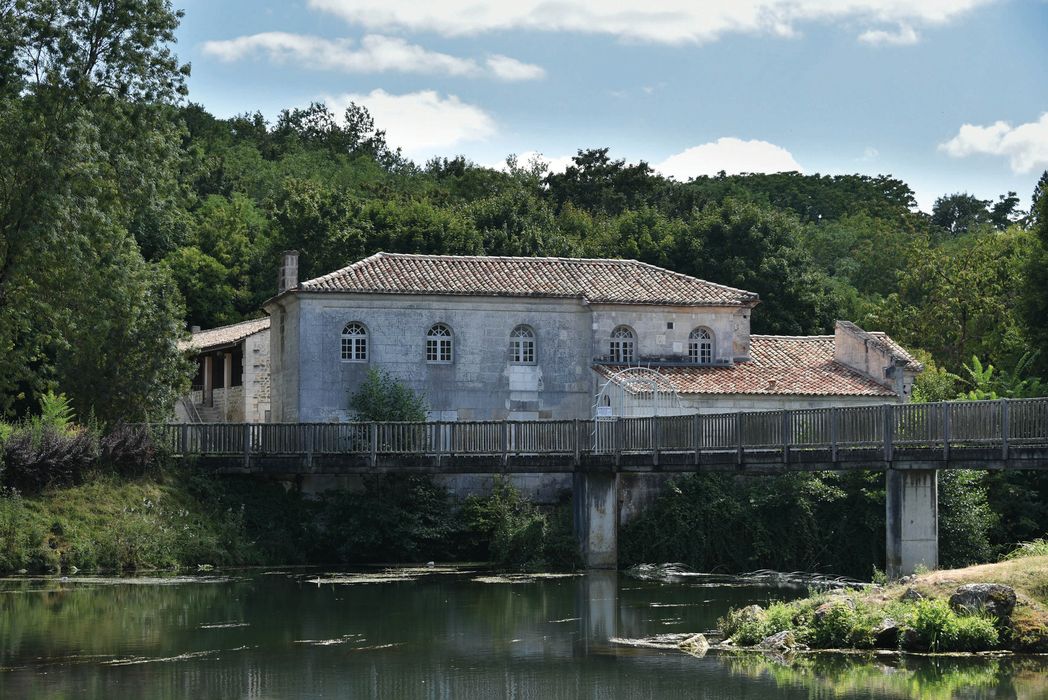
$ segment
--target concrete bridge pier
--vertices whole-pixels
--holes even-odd
[[[887,575],[892,579],[914,573],[918,567],[933,569],[938,567],[938,539],[937,470],[930,469],[914,470],[898,470],[890,467],[886,472],[886,549]]]
[[[604,472],[575,472],[573,484],[574,528],[584,567],[591,569],[617,569],[619,510],[619,474]]]

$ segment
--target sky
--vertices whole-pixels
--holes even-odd
[[[1048,0],[500,0],[208,0],[174,0],[184,12],[176,53],[191,64],[190,98],[221,118],[257,110],[272,121],[282,109],[323,101],[340,113],[352,101],[367,107],[391,144],[420,164],[430,157],[464,155],[482,165],[501,166],[510,153],[525,161],[538,154],[558,170],[581,148],[610,147],[612,157],[644,161],[677,180],[720,171],[889,174],[908,182],[925,212],[943,194],[965,191],[987,200],[1015,190],[1026,209],[1037,180],[1048,164]]]

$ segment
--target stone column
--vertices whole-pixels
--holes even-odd
[[[213,356],[207,353],[203,358],[203,369],[204,379],[202,403],[206,406],[213,406]]]
[[[938,566],[937,470],[898,470],[889,468],[886,473],[886,559],[888,576],[893,579],[914,573],[918,567],[934,569]]]
[[[228,351],[223,354],[223,414],[225,421],[230,421],[230,396],[232,384],[232,352]]]
[[[594,569],[617,569],[617,544],[619,513],[619,483],[618,474],[605,472],[575,473],[574,478],[574,525],[584,567]]]

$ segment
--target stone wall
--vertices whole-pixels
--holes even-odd
[[[288,317],[299,317],[298,391],[290,371],[274,372],[274,400],[279,393],[289,403],[297,400],[297,406],[286,405],[281,420],[341,421],[350,419],[349,398],[372,367],[385,370],[424,396],[434,418],[450,420],[529,419],[571,418],[589,414],[594,392],[589,343],[589,313],[576,300],[495,299],[474,297],[436,298],[362,295],[344,296],[299,294],[288,302]],[[341,331],[348,322],[361,322],[368,330],[368,362],[343,362],[340,356]],[[447,325],[453,332],[454,358],[448,365],[425,362],[427,331],[438,322]],[[536,360],[535,365],[515,365],[510,362],[510,333],[519,324],[529,325],[535,332]],[[294,362],[290,343],[286,350],[288,363]]]
[[[598,380],[590,368],[594,357],[607,353],[610,333],[618,325],[629,325],[637,335],[637,356],[686,356],[688,334],[699,325],[710,328],[716,336],[716,357],[729,361],[740,353],[749,354],[749,309],[624,306],[589,306],[576,299],[548,299],[379,295],[296,294],[273,304],[274,320],[272,341],[273,420],[315,422],[350,420],[349,398],[372,367],[387,371],[425,397],[433,420],[533,420],[590,417]],[[438,322],[447,325],[454,334],[454,360],[449,365],[425,362],[426,332]],[[343,361],[340,356],[341,331],[351,321],[367,327],[369,355],[367,362]],[[535,332],[536,362],[528,366],[510,362],[510,333],[522,323]],[[287,339],[281,352],[278,332],[280,311],[285,310]]]
[[[243,353],[243,376],[242,381],[245,388],[244,413],[244,421],[251,423],[261,423],[270,421],[271,401],[271,371],[270,364],[271,348],[270,331],[266,329],[249,336],[244,340]]]
[[[688,358],[688,342],[690,333],[698,327],[708,328],[714,334],[714,360],[728,362],[749,359],[749,309],[712,307],[706,308],[654,306],[592,305],[591,341],[594,357],[608,356],[610,336],[614,329],[621,325],[629,326],[635,333],[637,358],[662,358],[675,357],[683,359]]]
[[[834,349],[834,359],[882,385],[896,391],[901,387],[903,397],[909,397],[916,374],[911,371],[905,371],[901,368],[892,369],[895,364],[905,361],[887,343],[863,330],[851,322],[838,321],[835,328]]]
[[[218,417],[222,422],[235,423],[244,423],[244,386],[234,386],[234,387],[213,389],[213,406],[218,412]]]

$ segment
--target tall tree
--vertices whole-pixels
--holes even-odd
[[[611,159],[608,147],[591,149],[579,149],[570,166],[562,173],[552,173],[545,178],[549,193],[559,210],[565,203],[570,202],[577,207],[612,214],[620,213],[627,209],[655,203],[666,182],[654,173],[653,169],[644,161],[629,165],[622,159]]]
[[[687,232],[678,235],[673,255],[674,269],[709,280],[759,293],[762,302],[760,311],[752,317],[753,332],[795,335],[830,331],[838,315],[839,305],[828,279],[816,270],[800,243],[800,222],[795,216],[749,202],[728,199],[721,205],[711,205],[686,220]]]
[[[157,316],[158,335],[129,333],[123,345],[113,348],[113,364],[93,366],[118,389],[118,398],[101,404],[93,393],[72,391],[81,415],[94,411],[102,418],[116,418],[109,411],[123,402],[134,410],[125,417],[137,419],[158,408],[136,392],[163,394],[165,385],[177,379],[181,362],[168,321],[178,318],[177,299],[148,291],[164,285],[161,271],[146,268],[134,240],[133,230],[144,230],[169,204],[157,204],[157,188],[171,192],[181,144],[168,107],[183,95],[188,67],[180,65],[169,48],[180,16],[166,0],[20,0],[0,6],[4,36],[0,43],[0,73],[8,78],[0,89],[0,353],[0,411],[30,402],[48,383],[71,381],[78,342],[100,342],[88,331],[112,319]],[[139,372],[140,387],[121,385],[120,372]],[[110,303],[131,305],[126,314],[115,314]],[[137,368],[132,362],[146,355],[152,362]],[[113,298],[118,289],[128,297]]]
[[[938,226],[951,236],[961,236],[990,221],[989,201],[979,199],[972,195],[965,193],[957,193],[937,198],[933,206],[931,218],[932,223]]]
[[[1025,268],[1026,278],[1022,306],[1030,337],[1038,348],[1048,348],[1048,170],[1040,179],[1034,194],[1035,198],[1029,217],[1033,223],[1033,239],[1029,260]],[[1038,357],[1037,367],[1043,376],[1048,376],[1048,352],[1042,352]]]
[[[1027,334],[1020,313],[1025,271],[1033,239],[1029,232],[1014,227],[1003,233],[989,232],[970,235],[946,245],[935,246],[925,238],[915,239],[908,253],[909,267],[899,278],[899,289],[884,300],[876,314],[879,324],[904,344],[928,349],[938,362],[956,371],[974,355],[1011,365],[1029,349]]]

